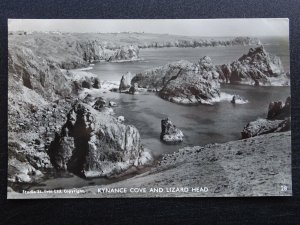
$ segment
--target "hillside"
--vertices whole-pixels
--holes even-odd
[[[30,197],[38,198],[43,197],[47,198],[58,197],[62,198],[81,197],[89,198],[106,197],[183,197],[252,196],[288,196],[292,194],[291,167],[291,132],[280,133],[268,134],[242,140],[234,141],[222,144],[211,144],[204,146],[186,147],[172,154],[165,155],[159,164],[150,171],[126,180],[115,183],[109,185],[88,187],[77,189],[85,193],[77,194],[44,194],[30,195]],[[208,192],[170,192],[180,188],[187,188],[208,188]],[[106,190],[110,190],[121,188],[127,188],[127,193],[98,193],[99,188]],[[149,192],[150,188],[163,188],[165,192],[157,193]],[[137,188],[141,191],[145,188],[147,192],[131,193],[129,188]],[[26,196],[12,192],[8,194],[13,198],[15,197],[26,198]],[[286,191],[281,191],[284,186],[288,187]]]

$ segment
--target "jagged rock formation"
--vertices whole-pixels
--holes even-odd
[[[258,120],[250,122],[243,130],[241,134],[243,139],[252,137],[264,134],[279,132],[282,132],[290,130],[290,121],[288,120],[274,120],[262,119],[258,119]]]
[[[285,104],[284,105],[281,101],[277,102],[274,102],[270,103],[268,113],[267,119],[260,119],[251,122],[246,125],[241,133],[243,139],[252,137],[264,134],[278,132],[282,132],[287,131],[291,129],[290,107],[291,99],[289,96],[286,100]]]
[[[96,89],[97,89],[101,88],[100,81],[98,78],[94,77],[92,80],[92,87]]]
[[[71,88],[66,85],[68,79],[63,75],[58,66],[52,64],[44,60],[38,60],[38,59],[32,50],[21,46],[14,46],[12,49],[9,45],[8,60],[9,86],[15,89],[18,85],[21,89],[23,86],[34,91],[43,97],[48,98],[53,98],[56,93],[64,97],[69,96],[71,92]]]
[[[231,65],[224,65],[218,66],[218,71],[220,74],[220,81],[227,83],[237,83],[254,85],[259,86],[259,85],[266,86],[276,86],[289,85],[289,77],[284,71],[280,58],[267,52],[262,45],[254,49],[250,48],[249,52],[230,64]]]
[[[125,91],[129,89],[131,85],[132,74],[129,72],[128,72],[124,75],[122,75],[122,77],[120,81],[119,90],[120,92]]]
[[[237,95],[233,95],[233,96],[230,102],[233,104],[243,104],[248,102],[248,100],[243,99],[241,96]]]
[[[44,172],[52,167],[47,151],[55,133],[64,121],[66,112],[68,111],[74,94],[77,94],[86,83],[87,87],[99,86],[99,81],[96,77],[91,76],[86,73],[78,75],[81,71],[73,72],[61,70],[57,65],[53,64],[46,60],[40,60],[31,50],[21,46],[15,46],[9,49],[9,54],[8,63],[9,67],[8,74],[8,83],[9,87],[8,100],[8,112],[9,118],[8,122],[9,166],[9,181],[17,183],[26,182],[34,182],[43,176]]]
[[[191,63],[187,61],[180,61],[165,65],[146,72],[137,74],[132,80],[131,83],[137,83],[139,87],[150,89],[154,89],[159,92],[159,96],[162,98],[172,102],[185,104],[210,103],[215,98],[220,97],[220,85],[218,79],[219,75],[210,58],[206,56],[200,59],[198,63]]]
[[[98,97],[95,102],[93,106],[93,108],[100,111],[101,109],[105,107],[106,103],[106,102],[102,97]]]
[[[8,112],[9,116],[8,131],[8,144],[9,154],[8,165],[8,177],[9,181],[18,183],[23,182],[34,182],[43,176],[44,172],[52,168],[51,162],[47,152],[49,146],[54,137],[55,133],[63,122],[65,118],[65,114],[69,107],[69,102],[64,100],[58,100],[52,103],[48,103],[35,92],[29,89],[24,88],[20,91],[17,91],[13,93],[9,92],[9,108]]]
[[[72,89],[75,94],[77,94],[84,88],[90,89],[93,88],[99,89],[101,87],[99,79],[95,77],[83,77],[78,80],[74,80],[72,84]]]
[[[119,122],[124,122],[125,120],[124,116],[118,116],[117,118]]]
[[[109,106],[112,107],[116,107],[117,105],[118,104],[112,101],[109,101]]]
[[[292,183],[291,174],[291,131],[286,132],[266,134],[249,139],[233,141],[220,144],[210,144],[203,146],[185,147],[174,153],[164,155],[155,168],[148,172],[119,182],[99,187],[99,185],[85,188],[86,193],[83,197],[94,197],[98,189],[103,187],[109,189],[121,187],[136,188],[145,188],[149,189],[154,187],[169,188],[169,192],[159,192],[135,193],[129,192],[110,195],[104,194],[103,196],[112,198],[121,197],[198,197],[251,196],[288,196],[292,195],[292,189],[290,188],[285,192],[281,191],[277,184],[281,184],[291,187]],[[179,191],[172,192],[169,187],[189,187],[189,192]],[[207,191],[190,191],[195,187],[207,187]]]
[[[102,60],[108,61],[137,60],[139,57],[139,48],[165,47],[196,47],[219,46],[244,45],[256,45],[260,43],[258,39],[246,37],[237,37],[232,39],[208,40],[200,38],[195,38],[182,36],[147,34],[131,34],[127,33],[113,34],[80,34],[48,33],[42,33],[34,32],[27,35],[19,35],[12,33],[9,36],[9,48],[20,46],[28,50],[33,52],[35,56],[40,57],[51,64],[63,69],[73,69],[88,66],[90,62]],[[134,39],[135,46],[132,45],[133,41]]]
[[[17,158],[12,158],[12,159],[8,161],[8,181],[18,183],[28,183],[32,182],[36,179],[40,178],[42,175],[42,173],[38,170],[34,168],[31,164],[27,162],[23,162],[16,159]]]
[[[47,152],[50,144],[55,137],[55,132],[59,132],[65,120],[66,113],[71,109],[71,104],[83,88],[101,88],[100,81],[96,76],[84,71],[71,69],[88,66],[91,61],[96,60],[113,60],[113,55],[118,49],[123,48],[121,54],[116,54],[117,58],[121,60],[124,55],[128,61],[132,55],[136,60],[135,48],[130,48],[126,50],[122,45],[109,49],[104,46],[101,40],[93,40],[67,34],[62,35],[41,33],[36,33],[28,35],[10,35],[8,43],[8,84],[9,88],[8,99],[8,112],[9,118],[8,122],[9,150],[9,182],[17,183],[24,182],[34,182],[42,177],[47,171],[53,167]],[[90,98],[85,100],[90,103]]]
[[[267,118],[268,119],[272,119],[270,120],[278,119],[280,120],[285,119],[291,115],[291,97],[288,97],[285,102],[284,105],[282,101],[272,102],[269,105],[268,113]]]
[[[88,104],[95,100],[95,96],[94,98],[91,94],[87,94],[82,100],[84,103]]]
[[[128,93],[131,94],[135,94],[137,92],[138,88],[138,84],[136,83],[135,83],[129,88]]]
[[[123,61],[134,60],[138,60],[139,58],[139,48],[136,46],[131,45],[129,46],[121,47],[121,48],[116,50],[112,56],[107,60],[109,61]]]
[[[100,88],[100,81],[86,72],[70,70],[88,66],[91,61],[98,60],[112,61],[119,60],[136,60],[138,55],[138,49],[129,47],[134,39],[140,47],[156,42],[151,35],[151,42],[147,43],[141,36],[136,40],[127,34],[118,34],[73,34],[34,33],[25,35],[9,35],[8,46],[8,78],[9,82],[8,105],[9,169],[9,182],[31,182],[40,177],[47,170],[53,167],[48,154],[49,145],[55,140],[60,139],[63,151],[61,156],[57,155],[66,161],[71,154],[70,169],[90,177],[94,170],[96,174],[110,174],[111,168],[116,166],[118,172],[126,168],[131,163],[111,161],[101,161],[101,166],[92,160],[86,161],[83,171],[79,171],[82,164],[82,158],[78,157],[85,152],[77,153],[72,157],[78,143],[75,139],[79,138],[79,146],[86,144],[88,129],[83,127],[80,119],[78,123],[83,130],[83,136],[78,135],[76,128],[73,133],[74,137],[70,136],[62,138],[62,128],[68,120],[66,116],[72,108],[73,101],[82,88]],[[124,133],[121,137],[116,136],[112,127],[116,127],[117,131],[129,129],[129,134],[134,134],[134,130],[127,128],[128,125],[116,125],[113,117],[105,114],[103,110],[97,111],[90,106],[86,106],[93,117],[97,116],[110,119],[101,122],[101,128],[105,127],[103,132],[116,140],[127,137]],[[118,152],[122,146],[116,150],[116,142],[107,137],[102,146],[97,138],[94,145],[105,148],[109,146],[109,150]],[[203,46],[239,44],[244,44],[243,40],[235,42],[210,41],[203,41]],[[142,151],[141,156],[129,160],[143,164],[152,160],[148,153]],[[93,137],[98,136],[92,130],[89,144],[93,144]],[[177,47],[182,47],[191,43],[182,41]],[[111,157],[106,151],[104,159],[115,157],[113,152]],[[68,163],[60,164],[58,159],[57,163],[68,169]],[[85,101],[91,103],[93,99],[90,95]],[[99,173],[99,167],[108,169]],[[124,158],[129,157],[130,153],[126,152]],[[109,125],[105,124],[111,120],[114,121]],[[158,43],[167,43],[159,39]],[[85,165],[92,165],[89,170]],[[88,121],[88,114],[84,120]],[[126,140],[118,142],[123,144]],[[95,155],[100,157],[96,151]]]
[[[184,36],[162,35],[164,34],[160,35],[154,35],[154,39],[148,38],[150,39],[143,40],[146,38],[142,37],[138,38],[137,42],[139,47],[142,48],[152,48],[175,47],[206,47],[213,46],[211,47],[224,46],[232,46],[239,45],[243,46],[254,45],[259,45],[261,44],[259,40],[255,38],[245,37],[228,38],[216,39],[207,39],[191,37]],[[151,34],[146,34],[147,36],[151,36]]]
[[[46,64],[63,69],[74,69],[82,67],[86,67],[93,61],[105,60],[106,61],[133,60],[138,60],[139,48],[128,43],[124,43],[110,48],[105,41],[101,40],[101,36],[92,37],[92,34],[88,39],[85,34],[80,35],[72,34],[74,35],[62,34],[61,35],[50,33],[35,33],[33,34],[24,36],[14,35],[9,35],[9,52],[13,54],[16,52],[26,52],[27,56],[29,51],[33,56],[31,59],[40,57],[42,62],[38,62],[41,60],[36,60],[34,63]],[[32,67],[36,69],[41,67]]]
[[[231,101],[232,104],[236,104],[236,96],[234,95]]]
[[[182,142],[184,136],[181,130],[179,129],[174,125],[173,125],[172,121],[167,118],[162,120],[161,121],[161,132],[160,139],[164,142],[168,144],[176,144]]]
[[[114,175],[126,170],[132,166],[139,166],[151,162],[152,158],[150,154],[143,149],[140,142],[140,136],[138,130],[133,126],[120,123],[117,119],[107,114],[97,112],[91,107],[83,103],[76,103],[68,114],[66,123],[62,127],[61,132],[56,134],[55,140],[51,144],[49,151],[51,161],[55,168],[63,170],[67,170],[79,175],[87,177],[104,176]]]

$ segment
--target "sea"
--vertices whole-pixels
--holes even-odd
[[[149,149],[156,158],[165,153],[171,153],[183,147],[187,146],[204,145],[210,143],[222,143],[233,140],[237,140],[241,138],[241,132],[244,126],[249,122],[257,119],[266,117],[269,103],[273,101],[284,101],[290,94],[290,87],[257,87],[245,85],[239,85],[221,84],[221,91],[230,95],[236,94],[247,100],[248,104],[231,104],[230,101],[222,101],[213,105],[202,105],[192,106],[176,104],[167,101],[160,98],[154,93],[132,95],[116,93],[111,93],[109,98],[119,105],[114,109],[117,116],[124,116],[127,123],[136,126],[141,134],[142,141],[145,147]],[[158,48],[140,49],[140,56],[143,60],[130,62],[102,62],[96,63],[90,72],[98,75],[100,80],[115,81],[119,81],[126,72],[130,72],[134,74],[159,66],[172,62],[180,60],[187,60],[191,62],[196,62],[201,58],[205,56],[209,56],[215,65],[230,63],[248,52],[250,47],[254,48],[258,46],[229,46],[225,47],[173,48]],[[168,117],[177,127],[183,131],[185,137],[183,142],[176,146],[166,145],[159,140],[161,129],[161,120]],[[285,70],[289,72],[289,47],[287,39],[275,38],[268,38],[260,39],[267,51],[280,57]]]

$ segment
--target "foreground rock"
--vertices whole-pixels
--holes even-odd
[[[237,95],[233,95],[231,101],[229,101],[233,104],[243,104],[248,103],[248,100],[242,98],[241,96]]]
[[[106,102],[102,97],[98,97],[95,102],[93,106],[94,109],[101,111],[101,109],[105,107],[106,103]]]
[[[281,101],[277,102],[274,102],[270,103],[268,113],[267,119],[258,119],[249,123],[246,125],[241,133],[243,139],[269,133],[282,132],[287,131],[291,129],[291,124],[290,103],[291,99],[292,98],[288,97],[285,102],[285,104],[284,105]]]
[[[137,83],[139,87],[158,91],[160,97],[172,102],[186,104],[196,104],[200,103],[204,104],[211,103],[216,98],[220,97],[220,85],[218,79],[219,75],[214,65],[209,57],[202,57],[198,63],[191,63],[187,61],[180,61],[176,62],[141,73],[137,74],[132,80],[131,83]]]
[[[176,144],[182,142],[184,136],[181,130],[179,129],[174,125],[173,125],[172,121],[167,118],[161,121],[161,135],[160,137],[162,141],[168,144]]]
[[[18,183],[30,183],[35,181],[42,177],[42,172],[36,168],[31,165],[26,158],[22,154],[18,155],[16,151],[15,152],[11,146],[10,147],[9,151],[8,168],[8,180],[9,182]],[[9,144],[12,145],[12,143]]]
[[[165,155],[158,166],[146,174],[139,175],[130,179],[102,187],[108,188],[125,187],[138,187],[148,189],[147,193],[130,193],[122,194],[123,197],[175,197],[191,196],[195,197],[248,196],[287,196],[292,194],[291,171],[291,132],[282,132],[284,133],[269,134],[238,141],[233,141],[222,144],[211,144],[201,147],[188,147],[181,149],[177,152],[169,155]],[[98,187],[86,187],[86,193],[82,197],[92,196],[107,197],[117,197],[121,195],[104,193],[100,195],[94,195]],[[170,187],[189,188],[189,192],[172,192]],[[208,187],[208,192],[192,192],[190,188],[196,188],[198,187]],[[163,188],[165,192],[148,192],[152,187]],[[285,192],[281,191],[281,185],[286,185],[289,189]],[[169,188],[167,193],[166,188]]]
[[[40,60],[33,52],[28,49],[18,46],[14,50],[10,49],[9,54],[9,70],[8,83],[9,87],[8,98],[8,113],[9,117],[8,124],[8,146],[9,150],[8,165],[8,180],[12,185],[16,184],[36,182],[49,172],[53,167],[47,152],[50,144],[55,137],[55,132],[58,132],[65,121],[67,112],[71,109],[71,103],[76,95],[84,88],[95,88],[100,87],[100,82],[95,76],[83,71],[72,71],[62,70],[56,65],[46,61]]]
[[[290,81],[289,75],[285,73],[281,62],[280,58],[267,52],[262,45],[254,49],[250,48],[249,52],[230,64],[231,65],[222,65],[218,67],[218,71],[220,74],[220,81],[227,83],[249,84],[259,86],[278,86],[289,85]]]
[[[57,169],[62,170],[66,170],[85,177],[112,176],[120,173],[128,169],[133,166],[140,166],[148,164],[152,161],[152,157],[148,152],[144,150],[140,142],[140,135],[137,129],[133,126],[122,124],[115,118],[107,114],[96,111],[91,107],[83,103],[76,103],[68,114],[66,123],[63,126],[61,132],[56,134],[55,140],[50,144],[49,153],[53,166]]]
[[[36,182],[45,174],[54,169],[48,154],[49,147],[55,138],[55,133],[60,133],[62,127],[66,121],[66,116],[71,109],[74,101],[84,89],[101,88],[99,79],[94,75],[85,71],[76,68],[88,66],[91,61],[96,60],[113,60],[114,53],[123,46],[117,46],[113,49],[108,49],[102,46],[102,42],[89,39],[87,40],[75,36],[65,35],[34,33],[36,34],[20,36],[10,35],[9,39],[8,54],[8,84],[9,88],[8,97],[8,146],[9,150],[8,165],[8,180],[10,185],[25,183]],[[130,60],[130,56],[137,57],[131,49],[123,48],[122,54],[116,54],[117,60],[122,60],[123,55],[125,60]],[[87,96],[85,102],[90,103],[94,100],[92,96]],[[101,101],[95,107],[102,111],[108,111],[102,109]]]
[[[131,197],[202,197],[271,196],[288,196],[292,195],[291,165],[291,132],[282,132],[263,135],[247,139],[237,141],[233,141],[222,144],[211,144],[204,146],[188,147],[181,149],[176,153],[165,155],[156,167],[147,172],[129,179],[108,185],[98,186],[91,186],[80,189],[85,191],[81,194],[44,194],[43,197],[48,198],[58,197],[63,198],[102,198]],[[98,193],[99,188],[106,188],[109,190],[116,188],[141,188],[146,188],[146,193],[141,192],[111,193]],[[10,198],[25,198],[28,196],[15,193],[8,193]],[[162,188],[164,192],[150,192],[150,188]],[[179,191],[176,192],[176,188],[183,190],[188,187],[189,192]],[[282,191],[282,185],[287,186],[287,191]],[[209,189],[200,193],[200,187]],[[30,196],[40,198],[40,195]]]
[[[252,137],[264,134],[279,132],[282,132],[290,130],[290,121],[288,120],[274,120],[262,119],[258,119],[258,120],[250,122],[250,123],[246,125],[246,126],[241,133],[243,139]]]
[[[270,103],[268,111],[267,119],[284,119],[291,116],[291,97],[288,97],[285,102],[286,103],[280,102],[282,101],[274,102]]]
[[[29,89],[24,88],[23,92],[15,93],[14,97],[10,97],[9,108],[8,113],[10,118],[8,126],[8,149],[9,153],[8,162],[8,181],[15,183],[29,183],[38,181],[43,175],[45,173],[53,168],[48,153],[47,155],[47,150],[51,142],[54,138],[55,133],[63,123],[65,118],[65,114],[69,107],[69,103],[63,100],[55,101],[55,103],[50,104],[42,100],[42,98],[35,92]],[[16,102],[17,98],[19,101]]]
[[[112,101],[109,101],[109,106],[112,107],[116,107],[117,105],[118,104]]]
[[[129,88],[128,93],[134,95],[138,90],[138,85],[139,84],[135,83]]]

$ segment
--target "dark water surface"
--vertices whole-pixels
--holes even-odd
[[[210,143],[221,143],[241,138],[241,132],[244,126],[250,121],[260,118],[266,118],[269,102],[277,100],[284,100],[289,95],[290,91],[289,87],[257,87],[242,85],[221,85],[222,92],[233,94],[237,94],[246,98],[249,102],[245,104],[232,104],[228,101],[224,101],[210,105],[201,105],[191,106],[175,104],[164,100],[152,93],[147,95],[141,94],[135,95],[119,94],[118,98],[111,98],[119,104],[115,109],[116,114],[124,116],[127,124],[131,124],[137,127],[141,134],[142,140],[145,147],[149,148],[156,157],[164,153],[170,153],[185,146],[204,145]],[[159,139],[161,130],[160,122],[164,117],[169,117],[177,127],[181,129],[185,135],[184,140],[181,144],[175,146],[162,143]]]

